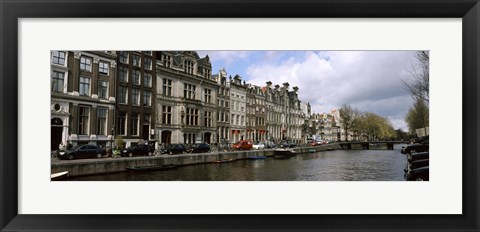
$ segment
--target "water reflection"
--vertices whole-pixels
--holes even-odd
[[[80,177],[71,179],[77,181],[403,181],[403,169],[405,166],[406,157],[400,153],[400,146],[396,146],[394,150],[341,150],[302,154],[286,159],[281,159],[269,158],[261,160],[243,160],[227,163],[204,164],[187,166],[172,170],[140,173],[138,172],[127,172],[86,177]]]

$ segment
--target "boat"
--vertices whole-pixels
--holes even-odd
[[[65,172],[60,172],[51,174],[51,180],[54,181],[63,180],[68,178],[69,176],[69,171],[63,171]]]
[[[289,149],[275,149],[274,151],[274,155],[276,158],[287,157],[291,157],[296,155],[296,154],[293,150]]]
[[[221,159],[223,160],[218,160],[212,162],[214,163],[225,163],[235,161],[232,159]]]
[[[250,156],[252,157],[247,157],[247,159],[252,160],[266,159],[268,157],[264,156]]]
[[[311,153],[315,153],[316,151],[316,150],[312,148],[313,149],[309,149],[308,152]]]
[[[134,171],[152,171],[167,170],[175,168],[179,167],[177,166],[179,165],[171,164],[168,164],[164,165],[160,165],[142,166],[136,166],[126,167],[127,170]]]

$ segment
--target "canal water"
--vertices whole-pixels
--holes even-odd
[[[148,172],[126,172],[71,178],[74,181],[403,181],[404,168],[406,163],[406,156],[400,153],[401,145],[395,145],[394,150],[340,150],[301,154],[287,159],[276,159],[272,157],[261,160],[242,160],[226,163],[201,164],[181,167],[171,170]]]

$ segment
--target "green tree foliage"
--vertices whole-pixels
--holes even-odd
[[[409,128],[409,133],[411,134],[415,134],[415,130],[420,128],[424,128],[429,126],[429,108],[425,101],[424,100],[420,98],[416,98],[414,104],[409,110],[405,118],[405,122],[406,122]]]
[[[122,137],[123,136],[117,136],[115,139],[115,144],[117,148],[121,148],[123,147],[125,143]]]
[[[341,122],[342,126],[343,126],[344,132],[346,135],[346,140],[349,141],[349,131],[350,133],[354,127],[355,129],[355,124],[357,121],[357,117],[359,117],[360,113],[357,109],[345,104],[339,109],[339,110]]]
[[[355,131],[360,139],[367,140],[386,140],[395,137],[395,131],[389,120],[385,118],[373,113],[368,112],[362,114],[356,118],[356,122],[354,128],[352,128],[352,131]]]

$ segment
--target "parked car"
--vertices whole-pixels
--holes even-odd
[[[233,149],[240,150],[248,150],[252,149],[253,145],[253,142],[250,140],[242,140],[238,141],[239,142],[233,144],[232,147]]]
[[[259,142],[254,144],[253,144],[252,148],[256,150],[260,149],[264,149],[265,148],[265,144],[263,142]]]
[[[311,146],[316,146],[320,144],[316,141],[316,140],[312,140],[309,144]]]
[[[418,140],[420,141],[419,143],[415,143],[407,146],[402,147],[401,152],[402,154],[406,154],[418,152],[428,152],[429,150],[429,140],[427,135],[427,138],[422,140]]]
[[[94,145],[79,145],[69,149],[68,149],[64,151],[60,151],[58,157],[61,159],[66,159],[73,160],[71,159],[91,158],[101,158],[101,157],[106,155],[106,150],[102,148],[100,148]]]
[[[168,154],[172,155],[173,154],[182,154],[186,152],[187,150],[183,144],[169,144],[165,150],[165,153]]]
[[[145,155],[152,156],[154,153],[155,149],[149,145],[145,145],[141,144],[143,145],[133,145],[127,148],[121,150],[121,156],[126,156],[130,157],[135,156],[147,156]]]
[[[196,153],[202,153],[209,152],[210,150],[210,145],[206,143],[202,143],[200,144],[196,144],[191,148],[189,152]]]
[[[426,167],[422,167],[415,169],[411,170],[405,174],[405,179],[408,181],[428,181],[429,179],[429,166],[424,166]]]
[[[289,141],[284,140],[284,141],[281,142],[279,147],[282,148],[291,148],[296,147],[296,144]]]
[[[266,141],[265,144],[265,148],[276,148],[276,144],[272,141]]]

